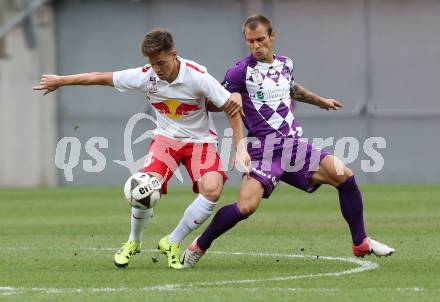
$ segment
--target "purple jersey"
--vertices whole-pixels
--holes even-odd
[[[294,84],[292,60],[287,57],[276,55],[272,64],[257,61],[253,56],[249,55],[240,61],[232,68],[227,71],[223,84],[225,88],[231,92],[239,92],[242,96],[245,116],[243,120],[249,132],[247,136],[256,138],[258,140],[249,140],[248,151],[252,161],[252,168],[250,175],[262,184],[264,191],[263,197],[268,198],[275,188],[279,180],[310,193],[316,190],[320,185],[310,183],[310,179],[319,166],[322,159],[331,153],[315,147],[302,138],[302,129],[293,117],[293,101],[290,96],[290,91]]]
[[[293,74],[293,63],[291,59],[283,56],[276,55],[274,61],[270,64],[257,61],[251,54],[240,61],[233,67],[227,71],[223,84],[225,88],[231,92],[237,92],[241,94],[243,99],[243,108],[245,115],[243,119],[245,125],[249,132],[249,136],[263,139],[269,134],[275,133],[279,137],[302,137],[302,129],[295,120],[293,114],[293,101],[290,96],[290,90],[294,83]]]

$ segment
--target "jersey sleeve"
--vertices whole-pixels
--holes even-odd
[[[134,90],[132,89],[140,90],[144,90],[145,82],[145,72],[143,67],[138,67],[140,68],[135,68],[118,71],[113,73],[113,84],[116,89],[121,92],[128,90]]]
[[[293,61],[289,60],[290,76],[290,86],[293,91],[294,87],[294,83],[295,85],[294,76],[294,65]]]
[[[237,64],[237,65],[231,68],[227,71],[223,81],[222,83],[223,87],[227,89],[228,91],[232,93],[236,92],[241,93],[243,90],[243,73],[244,71],[241,65],[242,64]]]
[[[219,108],[223,106],[227,102],[231,95],[231,93],[227,90],[213,77],[208,73],[207,73],[202,76],[202,80],[200,83],[200,87],[202,94],[210,100],[215,106]]]

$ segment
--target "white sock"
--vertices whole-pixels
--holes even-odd
[[[215,203],[210,201],[200,194],[199,194],[191,204],[187,208],[184,213],[184,214],[176,228],[172,232],[169,236],[168,240],[172,243],[181,243],[186,236],[194,230],[198,228],[202,223],[208,219],[212,212],[215,206]]]
[[[143,210],[132,207],[131,216],[131,232],[129,238],[129,240],[142,241],[142,237],[143,231],[145,226],[151,218],[153,214],[153,209],[151,209]]]

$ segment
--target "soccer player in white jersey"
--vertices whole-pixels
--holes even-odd
[[[352,172],[344,163],[328,152],[314,147],[301,137],[302,131],[293,116],[293,100],[308,103],[327,110],[338,110],[342,105],[334,99],[327,99],[310,92],[294,81],[293,74],[293,63],[291,59],[274,53],[273,44],[275,37],[270,20],[261,15],[253,15],[246,20],[242,28],[245,40],[251,54],[240,61],[225,74],[224,86],[231,92],[237,92],[242,95],[244,115],[243,121],[249,131],[248,136],[253,138],[253,143],[248,145],[248,151],[252,161],[252,169],[249,175],[243,176],[238,201],[219,209],[206,230],[187,249],[184,254],[184,265],[192,268],[211,245],[214,240],[233,227],[240,221],[246,219],[256,211],[262,199],[270,196],[280,181],[310,193],[318,189],[321,184],[328,184],[336,188],[338,192],[341,212],[349,227],[352,239],[352,250],[355,256],[362,256],[373,253],[378,256],[389,256],[395,250],[368,237],[364,226],[362,197]]]
[[[233,131],[236,148],[237,163],[245,167],[249,165],[250,160],[245,147],[242,142],[243,134],[241,115],[241,95],[231,94],[207,72],[206,68],[194,62],[178,57],[171,33],[167,30],[159,28],[148,33],[141,43],[141,53],[149,59],[150,64],[141,67],[114,72],[96,72],[63,76],[51,75],[43,75],[39,85],[34,87],[35,90],[45,90],[44,95],[62,86],[73,85],[102,85],[113,86],[120,91],[131,89],[143,91],[156,112],[157,120],[157,127],[142,171],[153,175],[162,181],[162,194],[167,192],[167,184],[177,166],[183,163],[193,180],[193,191],[199,194],[187,208],[176,228],[159,242],[159,250],[168,257],[168,266],[177,269],[181,269],[179,245],[189,233],[200,226],[210,215],[221,193],[227,177],[222,169],[219,157],[216,151],[217,136],[210,128],[209,108],[217,112],[220,107],[226,112]],[[143,229],[152,216],[153,209],[143,210],[132,207],[131,220],[131,230],[128,241],[116,252],[114,259],[115,266],[126,267],[132,256],[140,251]]]

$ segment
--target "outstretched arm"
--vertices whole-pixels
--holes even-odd
[[[55,75],[50,75],[46,74],[42,76],[39,85],[33,87],[33,90],[45,90],[44,95],[45,95],[57,89],[62,86],[75,85],[98,85],[113,86],[113,72],[95,72],[91,73],[86,73],[70,75],[63,76]]]
[[[297,101],[306,103],[318,106],[322,109],[328,110],[332,109],[334,110],[338,110],[343,107],[341,103],[334,99],[327,99],[317,95],[309,91],[299,84],[295,83],[293,88],[290,92],[291,97]]]

